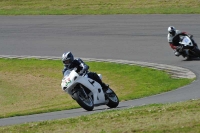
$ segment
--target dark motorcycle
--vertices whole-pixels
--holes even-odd
[[[186,57],[186,60],[196,59],[200,59],[200,51],[197,45],[192,38],[192,36],[184,35],[177,35],[173,38],[172,42],[175,44],[179,44],[179,47],[178,45],[176,51],[180,53],[180,55],[182,55],[185,59]]]

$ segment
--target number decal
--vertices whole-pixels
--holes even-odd
[[[66,84],[67,87],[71,82],[70,78],[69,78],[65,80]]]

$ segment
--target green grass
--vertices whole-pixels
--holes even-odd
[[[107,133],[131,133],[135,132],[140,133],[199,133],[200,125],[200,100],[192,100],[190,101],[171,104],[155,104],[146,106],[136,107],[128,109],[118,110],[112,110],[94,114],[72,118],[56,120],[39,122],[29,123],[18,125],[12,126],[8,126],[0,127],[0,132],[3,133],[28,133],[42,133],[46,132],[51,133]]]
[[[63,66],[61,60],[49,60],[27,59],[0,59],[0,99],[0,118],[14,116],[32,114],[55,111],[69,109],[78,108],[80,107],[68,94],[63,92],[60,85],[62,77],[62,70]],[[139,98],[156,94],[163,92],[169,91],[185,85],[190,83],[195,79],[175,79],[170,77],[170,75],[165,72],[149,68],[137,66],[104,62],[85,62],[90,66],[90,70],[102,74],[104,82],[110,85],[110,86],[116,93],[121,101]]]
[[[1,0],[0,3],[0,15],[70,15],[103,14],[199,14],[200,12],[200,1],[198,0],[180,0],[182,1],[176,0],[173,1],[169,0],[122,0],[124,1],[116,0],[80,0],[26,0]]]

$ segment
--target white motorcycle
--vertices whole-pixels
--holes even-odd
[[[77,73],[76,70],[67,70],[66,72],[65,70],[64,76],[61,83],[61,88],[66,92],[83,108],[88,111],[92,111],[94,107],[95,106],[106,105],[111,108],[115,108],[118,106],[119,102],[118,98],[114,91],[109,87],[109,89],[104,93],[100,84],[94,80],[90,78],[88,78],[87,72],[82,75],[82,76]],[[99,77],[102,78],[101,74],[98,74]]]

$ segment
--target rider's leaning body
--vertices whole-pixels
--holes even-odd
[[[174,26],[169,26],[168,28],[168,32],[167,39],[170,46],[174,51],[174,54],[177,56],[181,55],[180,54],[178,49],[180,48],[180,43],[179,43],[181,39],[181,36],[188,36],[191,40],[193,44],[195,49],[197,52],[198,53],[200,52],[198,48],[198,46],[194,40],[191,38],[194,36],[190,35],[189,35],[185,32],[181,32],[180,30],[176,30]]]

